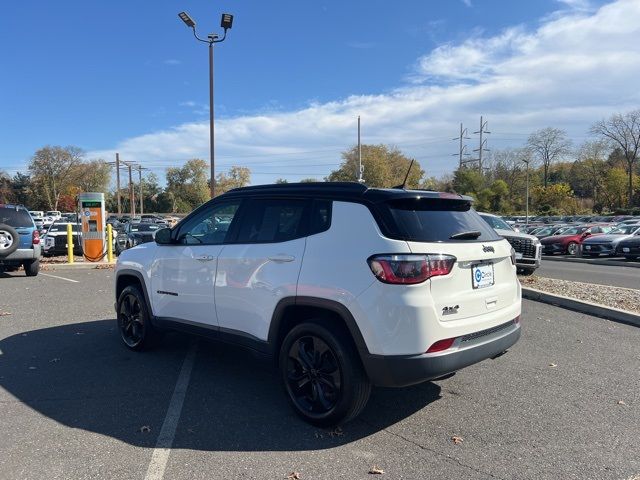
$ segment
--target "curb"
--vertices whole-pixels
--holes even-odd
[[[78,269],[96,269],[99,267],[103,268],[115,266],[115,262],[111,263],[103,262],[96,262],[94,263],[85,262],[81,263],[72,263],[74,264],[66,263],[41,263],[41,267],[46,266],[46,268],[50,268],[55,270],[60,269],[64,270],[65,269],[71,270]]]
[[[594,259],[576,258],[559,257],[547,256],[542,256],[542,262],[549,261],[588,264],[606,266],[619,266],[635,268],[640,268],[640,262],[627,262],[616,260],[607,260],[606,263]]]
[[[634,313],[619,309],[608,307],[602,305],[584,301],[545,292],[532,288],[522,287],[522,296],[527,299],[544,303],[582,313],[634,326],[640,327],[640,315]]]

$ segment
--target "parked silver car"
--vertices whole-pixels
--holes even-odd
[[[583,255],[589,256],[610,255],[615,255],[618,245],[621,241],[631,237],[636,233],[640,231],[640,223],[636,224],[628,225],[619,225],[607,234],[594,236],[586,239],[582,242],[582,249]]]

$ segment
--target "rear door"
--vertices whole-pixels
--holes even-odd
[[[225,245],[219,256],[215,287],[216,310],[221,331],[238,332],[262,340],[267,340],[269,326],[277,303],[283,298],[295,295],[306,242],[305,236],[308,228],[310,200],[298,199],[256,198],[247,201],[236,235],[231,244]]]
[[[430,283],[431,291],[440,320],[446,322],[478,317],[488,313],[512,306],[518,299],[518,282],[511,258],[511,245],[495,233],[493,229],[465,201],[445,199],[426,199],[419,201],[413,199],[388,202],[391,214],[404,234],[412,253],[453,255],[457,259],[449,275],[431,277]]]

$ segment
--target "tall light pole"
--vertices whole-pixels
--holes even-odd
[[[215,192],[215,164],[214,141],[214,67],[213,44],[221,42],[225,40],[228,29],[231,29],[233,21],[233,15],[229,14],[223,13],[221,19],[221,26],[224,30],[224,34],[221,38],[216,34],[209,34],[206,40],[201,38],[197,35],[195,27],[197,23],[184,11],[178,14],[179,18],[192,30],[194,36],[198,41],[209,44],[209,87],[210,119],[210,173],[211,177],[210,184],[210,194],[213,199]]]
[[[528,227],[529,217],[529,166],[530,160],[528,159],[524,159],[522,160],[526,165],[526,215],[525,226]]]

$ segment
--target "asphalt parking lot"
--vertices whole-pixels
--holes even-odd
[[[311,427],[292,414],[270,363],[247,352],[175,333],[167,334],[159,349],[139,355],[121,346],[115,328],[112,292],[113,270],[56,270],[28,279],[21,273],[0,275],[0,479],[164,478],[168,479],[231,478],[282,479],[295,470],[301,479],[372,478],[368,471],[375,465],[385,471],[383,478],[520,479],[637,479],[640,467],[640,329],[525,300],[522,339],[507,355],[469,367],[450,379],[402,389],[375,389],[363,415],[335,432]],[[185,397],[180,409],[173,411],[175,392]],[[174,423],[175,437],[165,426]],[[458,445],[452,441],[453,436],[463,439]]]

